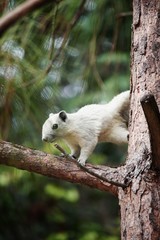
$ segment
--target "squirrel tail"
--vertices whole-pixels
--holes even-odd
[[[129,110],[130,100],[130,92],[129,90],[124,92],[123,92],[114,97],[109,103],[110,106],[113,112],[118,113],[119,113],[122,118],[123,118],[126,123],[128,123]]]

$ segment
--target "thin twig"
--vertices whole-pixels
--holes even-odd
[[[63,148],[56,143],[54,145],[64,156],[68,156],[68,155]]]
[[[79,164],[81,163],[78,163],[81,168],[90,174],[94,176],[103,181],[107,182],[111,184],[119,187],[125,188],[129,185],[122,183],[118,183],[120,182],[110,180],[105,177],[103,177],[103,176],[96,173],[87,167],[84,167],[86,166]]]
[[[116,182],[118,181],[113,181],[106,178],[101,175],[98,174],[87,167],[77,162],[77,163],[80,167],[82,169],[86,172],[99,179],[106,182],[116,186],[124,188],[128,186],[127,184]],[[61,146],[60,147],[57,143],[53,145],[63,154],[68,158],[68,157],[72,160],[74,159],[64,151],[66,150],[64,150]]]
[[[124,17],[132,16],[132,12],[123,12],[119,13],[116,17],[116,21],[114,33],[112,47],[112,49],[110,50],[115,51],[116,49],[117,44],[118,40],[119,34],[121,27],[120,29],[121,25],[123,16]]]

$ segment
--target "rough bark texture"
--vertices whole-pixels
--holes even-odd
[[[160,110],[160,0],[133,0],[133,25],[132,48],[132,53],[131,55],[132,59],[131,66],[132,70],[131,75],[131,97],[130,130],[130,138],[128,152],[128,159],[127,164],[133,164],[135,167],[132,177],[132,183],[128,188],[124,190],[120,187],[119,191],[119,201],[121,209],[121,239],[134,240],[160,240],[160,173],[156,170],[151,170],[151,165],[153,164],[152,145],[150,142],[150,134],[140,101],[143,96],[149,93],[153,94]],[[159,129],[156,135],[160,135]]]

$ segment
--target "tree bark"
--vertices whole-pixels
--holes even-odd
[[[133,0],[133,24],[132,47],[131,58],[132,56],[131,69],[131,96],[130,129],[130,135],[128,153],[128,159],[127,164],[134,164],[135,168],[133,175],[132,183],[128,188],[124,190],[120,187],[119,192],[119,200],[121,211],[121,239],[129,240],[133,239],[138,240],[160,240],[160,174],[158,170],[159,166],[159,157],[155,158],[156,152],[157,150],[157,157],[159,150],[153,147],[154,141],[159,141],[159,137],[153,140],[153,136],[155,136],[155,130],[153,133],[153,128],[160,125],[158,116],[157,119],[157,124],[153,125],[155,121],[150,121],[150,125],[148,129],[147,123],[140,101],[142,97],[148,93],[154,95],[156,101],[160,110],[160,0]],[[156,169],[151,167],[156,164]],[[159,129],[156,135],[160,135]],[[149,118],[152,117],[150,111]]]

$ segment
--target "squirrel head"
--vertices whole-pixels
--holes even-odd
[[[55,139],[63,137],[65,135],[65,131],[67,124],[66,124],[68,117],[67,118],[67,113],[64,111],[62,111],[56,114],[52,114],[54,113],[49,114],[49,118],[47,119],[43,125],[42,130],[42,140],[47,142],[51,142],[55,141]]]

